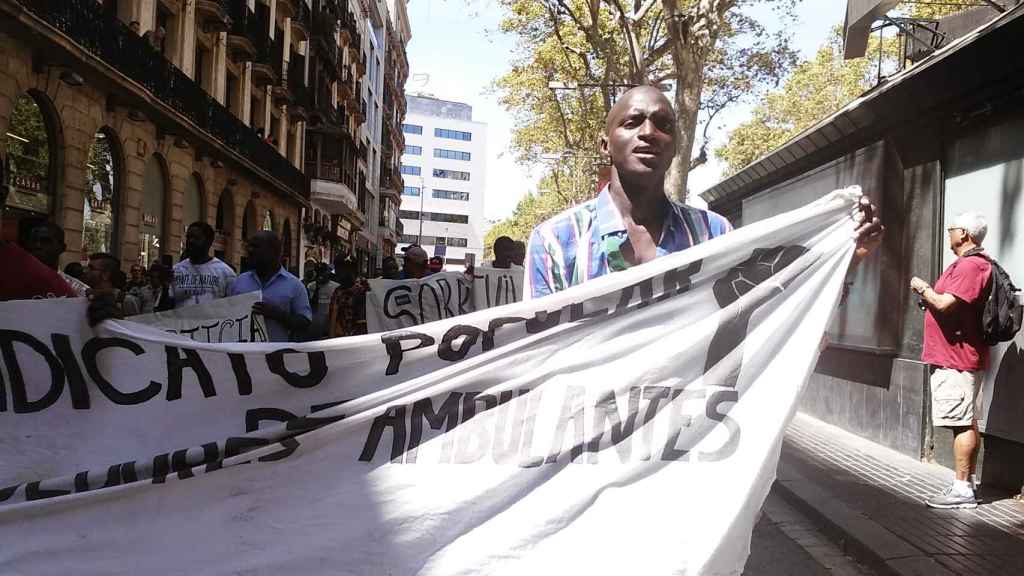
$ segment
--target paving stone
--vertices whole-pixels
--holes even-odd
[[[874,563],[882,563],[884,571],[895,574],[928,575],[963,574],[973,576],[1024,574],[1024,503],[1012,500],[1011,495],[986,490],[979,508],[970,510],[936,510],[925,507],[924,501],[949,485],[953,474],[948,469],[918,461],[803,415],[798,415],[787,432],[779,467],[778,482],[802,501],[797,505],[821,522],[833,525],[830,534],[836,539],[853,539]]]

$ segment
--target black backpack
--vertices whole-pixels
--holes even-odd
[[[987,260],[992,266],[989,294],[982,312],[982,340],[990,346],[1013,339],[1022,326],[1022,307],[1018,297],[1019,289],[1014,285],[1006,271],[992,258],[978,249],[966,252],[964,256],[978,256]]]

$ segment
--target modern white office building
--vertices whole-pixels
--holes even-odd
[[[467,253],[475,253],[477,262],[482,262],[483,243],[487,124],[472,120],[472,107],[464,103],[447,101],[424,95],[407,95],[408,113],[402,127],[406,145],[400,162],[404,183],[399,214],[404,230],[399,243],[401,247],[416,243],[424,247],[428,255],[445,255],[447,269],[462,269]]]

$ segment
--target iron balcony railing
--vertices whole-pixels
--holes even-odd
[[[284,46],[283,34],[277,34],[275,38],[271,41],[271,61],[270,63],[274,73],[281,85],[285,85],[284,53],[285,45]]]
[[[295,52],[291,52],[288,66],[287,83],[287,87],[292,97],[292,101],[294,105],[300,106],[308,111],[311,107],[312,103],[312,99],[311,92],[307,86],[305,80],[305,57]]]
[[[246,0],[231,0],[229,14],[232,22],[230,32],[231,34],[248,38],[257,51],[252,61],[265,64],[271,64],[271,40],[269,36],[269,22],[258,17],[248,6]]]
[[[312,14],[310,8],[305,0],[297,0],[298,9],[296,14],[293,19],[296,20],[308,30],[309,30],[312,22]]]
[[[19,0],[27,9],[67,36],[82,47],[140,85],[155,97],[232,151],[254,163],[295,192],[308,199],[309,195],[309,183],[305,175],[272,147],[261,140],[255,132],[117,18],[97,10],[95,0]]]

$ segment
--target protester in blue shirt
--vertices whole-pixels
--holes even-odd
[[[262,301],[253,304],[252,313],[264,316],[268,328],[270,341],[279,342],[291,341],[291,334],[299,334],[310,325],[312,313],[306,288],[299,279],[284,269],[281,264],[281,241],[273,231],[259,231],[247,240],[247,246],[250,262],[254,268],[237,277],[231,288],[231,296],[256,291],[262,291]]]
[[[668,198],[665,193],[665,178],[676,152],[676,119],[671,102],[654,86],[640,86],[627,91],[608,113],[602,147],[612,164],[610,181],[597,198],[569,209],[539,225],[533,230],[527,251],[524,292],[527,298],[539,298],[571,287],[690,247],[731,231],[731,224],[721,215],[682,204]],[[884,228],[867,198],[862,198],[854,264],[880,244]]]

